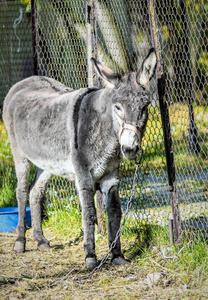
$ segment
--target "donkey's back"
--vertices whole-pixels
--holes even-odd
[[[88,92],[88,89],[72,90],[54,79],[41,76],[33,76],[14,85],[9,92],[5,99],[4,105],[3,116],[4,122],[8,130],[16,166],[23,155],[41,169],[47,170],[54,174],[65,176],[73,173],[72,166],[69,162],[71,143],[74,133],[74,124],[73,120],[74,106],[78,98]]]
[[[73,105],[76,101],[80,94],[84,93],[89,89],[85,89],[75,90],[71,89],[59,82],[51,78],[43,76],[32,76],[15,84],[10,90],[7,95],[4,101],[3,118],[6,125],[9,124],[9,127],[15,123],[19,119],[22,121],[25,117],[29,118],[28,112],[30,116],[38,110],[38,115],[36,115],[36,119],[40,119],[44,116],[53,112],[69,109],[73,110]],[[32,123],[32,119],[30,123]]]

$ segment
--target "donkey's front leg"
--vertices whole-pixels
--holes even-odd
[[[117,233],[120,227],[121,215],[122,215],[118,191],[119,184],[118,179],[116,176],[115,178],[111,177],[113,178],[108,178],[103,184],[103,192],[105,193],[106,201],[106,206],[108,217],[108,231],[109,247],[111,248],[112,243],[114,242],[117,235]],[[113,263],[117,265],[124,265],[129,263],[125,260],[123,255],[121,251],[120,236],[117,239],[115,244],[112,249],[112,263]]]
[[[88,270],[92,270],[97,265],[97,261],[95,253],[95,242],[94,235],[96,219],[96,212],[94,200],[94,192],[93,187],[85,185],[84,183],[78,185],[79,198],[81,203],[82,209],[82,218],[84,234],[84,249],[86,257],[86,265]]]

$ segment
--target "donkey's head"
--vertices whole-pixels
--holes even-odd
[[[156,57],[155,50],[151,48],[140,69],[137,73],[131,73],[124,75],[117,74],[93,59],[95,67],[102,78],[106,81],[109,88],[108,99],[105,100],[112,102],[112,115],[114,128],[118,135],[120,145],[122,154],[128,159],[135,159],[138,152],[141,146],[142,137],[143,137],[148,117],[148,104],[150,103],[148,86],[150,80],[154,74],[156,63]]]

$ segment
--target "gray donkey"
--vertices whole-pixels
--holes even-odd
[[[49,243],[43,234],[41,222],[41,207],[40,203],[48,182],[52,175],[59,175],[71,180],[75,180],[81,204],[84,234],[84,248],[86,256],[86,265],[89,270],[94,268],[97,263],[95,248],[94,232],[96,220],[96,210],[94,201],[95,185],[99,187],[105,197],[106,208],[108,216],[109,247],[114,240],[120,225],[121,211],[118,193],[119,181],[118,169],[122,156],[131,160],[136,158],[144,133],[148,116],[147,107],[150,102],[148,87],[149,82],[154,74],[156,63],[155,49],[151,49],[138,72],[122,76],[113,72],[93,58],[94,65],[99,74],[106,82],[106,87],[99,89],[84,88],[77,90],[71,89],[53,79],[42,76],[33,76],[17,83],[11,88],[4,101],[3,119],[8,131],[15,163],[17,180],[18,180],[16,194],[19,210],[19,220],[17,228],[17,239],[14,246],[14,252],[24,252],[26,243],[25,234],[25,214],[28,192],[31,208],[33,235],[38,244],[38,249],[43,251],[49,248]],[[119,238],[112,252],[112,263],[122,265],[127,263],[121,251]],[[28,182],[31,162],[37,166],[36,178],[30,188]]]

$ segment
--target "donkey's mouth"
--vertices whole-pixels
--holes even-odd
[[[127,147],[123,145],[121,147],[121,151],[124,157],[129,160],[133,160],[136,159],[138,151],[139,151],[139,147],[138,145],[133,148]]]

